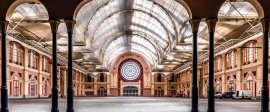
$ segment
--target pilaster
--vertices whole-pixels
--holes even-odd
[[[243,66],[242,61],[242,57],[243,59],[242,54],[242,49],[240,48],[236,48],[237,52],[236,50],[237,59],[237,63],[236,61],[237,65],[237,69],[238,68],[237,72],[236,76],[237,74],[236,79],[236,90],[240,90],[245,88],[242,88],[243,83],[242,74],[242,64]]]
[[[225,92],[227,87],[227,83],[226,80],[227,82],[226,77],[226,54],[222,54],[221,57],[222,55],[222,77],[221,75],[222,79],[222,92]]]
[[[23,77],[23,84],[24,82],[23,86],[24,90],[23,88],[24,91],[23,96],[24,98],[28,96],[29,96],[29,92],[27,91],[31,88],[28,87],[29,81],[28,66],[29,61],[28,63],[29,54],[28,56],[29,53],[27,48],[23,49],[25,50],[24,53],[25,51],[24,58],[24,62]]]
[[[97,96],[97,78],[94,78],[94,96]]]
[[[43,95],[42,90],[43,89],[42,86],[43,85],[42,80],[42,66],[43,68],[42,63],[42,55],[39,55],[39,63],[38,67],[39,65],[38,70],[38,97],[42,96]]]
[[[61,90],[60,88],[60,93],[65,96],[67,96],[67,69],[63,67],[63,68],[60,69],[61,73],[60,75],[61,83],[60,81],[60,86]]]
[[[107,86],[106,84],[107,88],[107,96],[110,96],[110,86],[111,82],[110,84],[111,80],[110,74],[109,76],[108,76],[107,74]]]
[[[168,78],[164,78],[164,82],[165,80],[164,85],[164,96],[167,96],[168,94]]]
[[[154,75],[155,74],[151,75],[151,96],[154,96],[155,95],[154,92],[155,91],[154,88],[155,90],[154,85]]]

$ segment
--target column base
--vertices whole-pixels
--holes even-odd
[[[57,108],[55,109],[51,109],[51,112],[59,112],[59,109]]]
[[[74,109],[67,109],[66,112],[74,112]]]
[[[259,112],[269,112],[269,110],[267,109],[266,110],[262,110]]]
[[[9,112],[9,109],[7,108],[1,108],[1,112]]]
[[[207,112],[215,112],[215,110],[213,109],[208,109]]]
[[[199,110],[193,110],[192,108],[191,112],[199,112]]]

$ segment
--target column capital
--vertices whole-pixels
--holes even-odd
[[[57,32],[58,31],[58,27],[60,23],[60,21],[54,20],[49,20],[49,21],[51,28],[52,33],[53,32]]]
[[[7,30],[8,24],[9,26],[9,21],[0,21],[0,32],[6,32]]]
[[[207,19],[206,22],[208,27],[208,31],[211,32],[215,32],[216,24],[218,20],[219,19],[214,18],[212,19]]]
[[[193,19],[189,20],[189,21],[191,25],[192,29],[192,31],[193,33],[198,32],[199,25],[201,21],[201,19]]]
[[[262,17],[261,22],[263,29],[263,31],[269,31],[270,25],[270,18],[263,18]]]
[[[68,33],[69,32],[73,32],[74,26],[76,23],[76,21],[74,20],[65,20],[65,21],[67,28]]]

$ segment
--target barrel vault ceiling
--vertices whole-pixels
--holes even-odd
[[[100,69],[107,69],[118,56],[124,53],[133,52],[140,54],[150,63],[154,71],[172,71],[188,62],[192,61],[192,31],[189,22],[189,15],[187,10],[180,4],[173,0],[93,0],[82,7],[79,11],[76,17],[76,23],[73,38],[74,42],[73,51],[74,62],[91,72]],[[215,45],[220,46],[229,41],[235,39],[241,39],[261,32],[257,11],[250,3],[243,0],[233,2],[225,2],[220,9],[218,15],[219,20],[217,24],[215,36]],[[49,17],[46,8],[40,3],[23,3],[17,7],[11,16],[11,23],[9,26],[8,34],[11,36],[16,36],[30,41],[34,41],[47,48],[51,48],[51,31],[48,19]],[[204,55],[208,50],[208,32],[206,22],[201,22],[198,34],[198,56]],[[58,40],[58,53],[67,57],[67,30],[65,24],[61,23],[59,27]]]

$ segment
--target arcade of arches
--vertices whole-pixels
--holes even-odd
[[[1,110],[7,112],[8,99],[2,98],[33,98],[52,97],[52,112],[58,112],[58,96],[67,97],[68,103],[67,112],[73,112],[73,96],[155,96],[188,97],[192,98],[192,112],[198,112],[198,98],[208,98],[208,112],[214,112],[214,92],[234,92],[240,90],[250,90],[253,98],[262,98],[262,112],[268,112],[269,104],[269,82],[268,72],[270,68],[268,63],[269,59],[269,39],[270,13],[270,0],[264,0],[149,0],[46,0],[1,0],[0,5],[1,56],[1,101],[2,105]]]

